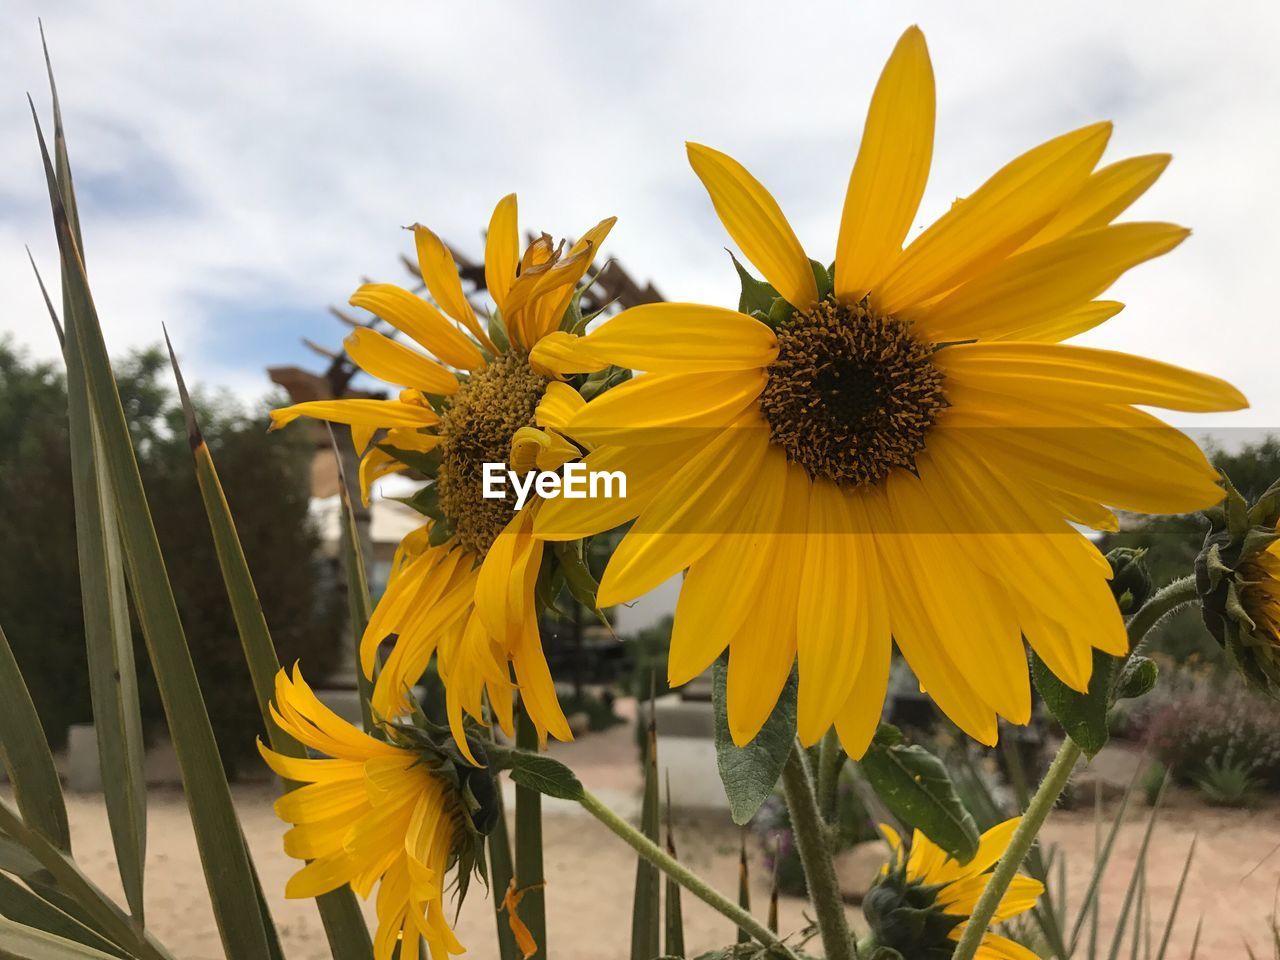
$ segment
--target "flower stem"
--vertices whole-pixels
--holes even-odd
[[[529,960],[546,960],[549,954],[546,942],[546,928],[541,807],[541,794],[535,789],[517,784],[515,788],[515,837],[514,880],[517,890],[524,892],[520,907],[520,918],[529,930],[538,949]],[[534,751],[538,749],[537,731],[522,706],[517,717],[516,734],[518,747]]]
[[[797,847],[801,860],[811,901],[814,906],[827,960],[854,960],[854,949],[836,877],[825,827],[815,794],[812,780],[798,742],[789,755],[782,772],[782,783]]]
[[[578,800],[582,807],[631,847],[642,857],[657,867],[690,892],[741,928],[746,930],[762,944],[772,949],[773,954],[786,960],[797,960],[796,955],[773,933],[763,924],[736,904],[719,893],[584,788]]]
[[[1064,741],[1027,808],[1006,849],[995,868],[967,923],[952,960],[972,960],[1003,897],[1052,809],[1063,791],[1083,751],[1068,737]],[[1185,577],[1168,584],[1152,596],[1127,622],[1131,657],[1137,653],[1150,631],[1175,610],[1197,598],[1194,577]]]

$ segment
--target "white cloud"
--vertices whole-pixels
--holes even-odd
[[[1057,132],[1102,117],[1118,122],[1109,157],[1167,149],[1176,161],[1133,215],[1186,223],[1196,232],[1177,252],[1126,277],[1115,292],[1131,306],[1087,342],[1141,352],[1226,376],[1246,390],[1255,409],[1213,424],[1270,425],[1280,413],[1280,387],[1272,375],[1275,318],[1271,292],[1280,210],[1273,169],[1280,140],[1280,71],[1271,48],[1280,14],[1262,5],[1131,3],[867,3],[653,2],[603,5],[391,2],[360,6],[303,2],[140,5],[83,0],[57,6],[46,20],[86,215],[88,265],[112,345],[151,343],[167,321],[193,376],[247,392],[267,363],[305,359],[299,336],[335,343],[342,331],[324,312],[365,275],[397,279],[402,224],[422,219],[474,254],[494,200],[517,189],[526,226],[574,234],[608,213],[621,218],[608,247],[639,277],[652,277],[668,296],[733,302],[735,282],[721,248],[727,242],[682,154],[685,137],[733,152],[774,190],[813,255],[830,258],[844,186],[874,79],[903,26],[918,21],[929,36],[940,92],[935,172],[920,217],[924,224],[1017,152]],[[0,145],[9,161],[0,192],[0,278],[9,300],[0,325],[43,355],[55,349],[21,246],[29,242],[48,271],[56,261],[24,89],[46,104],[34,0],[8,3],[0,39]]]

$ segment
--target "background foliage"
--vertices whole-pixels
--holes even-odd
[[[63,744],[69,724],[91,721],[75,538],[64,376],[54,365],[34,362],[0,340],[0,502],[7,506],[0,514],[0,612],[50,742]],[[308,512],[310,448],[302,435],[265,434],[265,415],[250,416],[228,397],[196,397],[204,435],[216,460],[282,664],[303,659],[310,676],[322,677],[336,665],[345,622],[345,588],[333,562],[323,557]],[[247,669],[218,567],[166,358],[155,348],[132,354],[116,365],[119,385],[162,546],[222,755],[230,773],[249,754],[260,724]],[[163,724],[162,712],[135,626],[144,720]]]

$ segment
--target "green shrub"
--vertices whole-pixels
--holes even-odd
[[[1204,769],[1197,782],[1200,792],[1211,805],[1229,807],[1245,807],[1251,805],[1255,796],[1258,781],[1251,774],[1249,765],[1237,759],[1211,759],[1204,765]]]
[[[75,536],[64,379],[54,365],[33,363],[0,341],[0,502],[7,506],[0,514],[0,616],[52,744],[64,744],[69,724],[91,721]],[[203,432],[218,469],[282,664],[302,659],[310,677],[322,678],[334,667],[345,632],[345,589],[334,563],[324,558],[308,514],[310,447],[302,435],[265,434],[265,416],[250,417],[229,401],[197,397]],[[261,723],[218,565],[166,359],[155,349],[132,355],[117,365],[117,375],[157,530],[223,760],[231,771],[252,754]],[[162,724],[163,714],[139,631],[134,631],[144,720]]]

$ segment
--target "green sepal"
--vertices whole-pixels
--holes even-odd
[[[440,464],[441,458],[441,453],[438,447],[432,450],[424,452],[420,451],[404,450],[385,443],[376,443],[374,446],[427,477],[434,477]]]
[[[439,503],[439,492],[435,483],[427,483],[408,497],[396,497],[390,498],[406,505],[423,515],[439,521],[444,520],[444,515]]]
[[[428,544],[433,547],[441,546],[453,536],[455,531],[455,527],[453,521],[448,518],[444,518],[433,523],[430,528],[428,534]]]
[[[632,370],[615,366],[610,366],[587,376],[579,389],[580,394],[588,401],[616,385],[631,379]]]
[[[768,317],[774,302],[780,298],[776,289],[770,284],[751,275],[730,250],[730,256],[740,281],[741,290],[738,308],[740,312],[751,316]]]
[[[818,261],[809,259],[817,288],[817,295],[819,302],[833,295],[834,287],[833,269],[829,268]]]
[[[506,353],[510,348],[509,336],[500,309],[495,306],[488,319],[487,326],[487,331],[490,339],[500,352]]]

